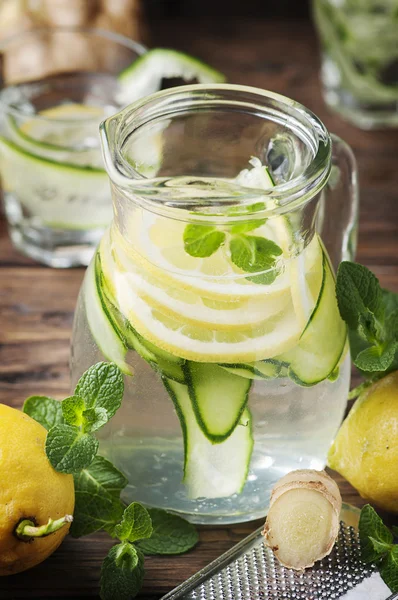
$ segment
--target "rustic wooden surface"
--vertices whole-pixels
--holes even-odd
[[[361,132],[328,112],[321,99],[318,78],[318,51],[313,31],[309,23],[282,21],[173,21],[154,24],[153,42],[193,53],[225,72],[230,81],[271,89],[296,99],[314,111],[330,129],[351,144],[358,160],[361,186],[361,206],[358,260],[372,268],[385,287],[398,291],[398,132]],[[0,222],[0,401],[19,407],[27,395],[46,394],[61,398],[69,392],[68,362],[69,342],[75,300],[83,275],[83,268],[64,271],[47,269],[18,254],[9,244],[5,224]],[[78,541],[68,539],[48,561],[27,573],[0,579],[0,599],[5,600],[28,598],[45,599],[98,598],[99,567],[110,543],[106,536],[94,535]],[[219,528],[201,528],[198,548],[184,556],[173,558],[147,558],[145,585],[140,598],[155,600],[214,559],[256,528],[259,523]],[[345,481],[337,476],[345,500],[359,506],[363,503],[357,494]]]

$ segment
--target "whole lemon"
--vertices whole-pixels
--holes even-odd
[[[329,466],[340,473],[357,489],[361,496],[380,508],[393,512],[398,513],[398,371],[384,377],[360,395],[341,427],[329,452],[328,459]]]
[[[13,408],[0,404],[0,575],[10,575],[31,568],[46,559],[61,543],[68,531],[69,524],[46,537],[19,539],[16,534],[16,527],[25,519],[32,521],[37,526],[45,525],[50,518],[54,520],[72,514],[74,509],[74,485],[72,476],[56,472],[48,461],[45,451],[46,429],[27,415]]]

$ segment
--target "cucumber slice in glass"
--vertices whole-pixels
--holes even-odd
[[[326,254],[323,250],[323,276],[321,288],[317,302],[305,328],[296,347],[276,358],[280,362],[289,364],[289,375],[297,384],[305,386],[312,386],[330,377],[339,363],[345,347],[347,335],[347,328],[340,315],[336,299],[335,286],[335,279]]]
[[[106,300],[102,294],[98,268],[98,263],[97,258],[91,262],[86,272],[83,289],[83,296],[86,316],[91,333],[102,353],[107,359],[113,362],[120,368],[122,372],[128,375],[134,374],[131,368],[125,361],[128,348],[113,321]]]
[[[274,379],[280,376],[283,367],[283,363],[272,359],[268,359],[263,361],[258,361],[253,363],[229,364],[220,364],[219,366],[230,373],[253,380],[267,380]]]
[[[187,489],[187,493],[190,498],[218,498],[227,497],[241,492],[246,482],[253,446],[253,442],[250,412],[247,408],[243,410],[238,423],[230,436],[222,443],[214,444],[205,436],[197,421],[187,386],[164,378],[164,384],[174,404],[180,422],[184,440],[185,457],[183,481]]]
[[[112,210],[108,179],[104,170],[98,168],[58,162],[49,158],[44,158],[24,150],[14,143],[0,135],[0,171],[5,191],[17,197],[25,209],[33,214],[43,225],[54,228],[67,229],[93,229],[102,228],[109,224],[112,217]]]
[[[225,81],[224,75],[196,58],[184,53],[169,49],[156,48],[145,53],[119,74],[118,81],[120,90],[116,97],[119,104],[126,105],[155,92],[161,88],[162,79],[181,78],[188,82],[195,80],[199,83],[221,83]]]
[[[215,364],[207,363],[187,362],[185,369],[188,388],[194,413],[198,423],[204,435],[213,443],[220,443],[226,440],[232,434],[239,422],[246,406],[251,385],[251,380],[226,371]]]

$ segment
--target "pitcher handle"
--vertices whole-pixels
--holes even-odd
[[[341,260],[354,260],[356,252],[357,240],[359,197],[358,174],[356,160],[350,146],[337,136],[332,133],[332,167],[329,179],[324,189],[320,203],[317,217],[316,228],[322,239],[327,249],[332,262],[336,270]]]

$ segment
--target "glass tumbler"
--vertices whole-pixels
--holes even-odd
[[[118,75],[145,52],[144,46],[117,34],[87,28],[55,28],[34,30],[11,37],[0,45],[1,60],[0,81],[0,173],[3,190],[5,211],[12,241],[19,250],[40,262],[53,267],[68,267],[88,264],[104,230],[112,218],[112,206],[110,190],[102,159],[98,132],[99,122],[121,108]]]
[[[322,62],[321,75],[324,97],[330,107],[357,126],[366,129],[382,127],[398,126],[398,0],[313,0],[313,10],[322,50]]]

